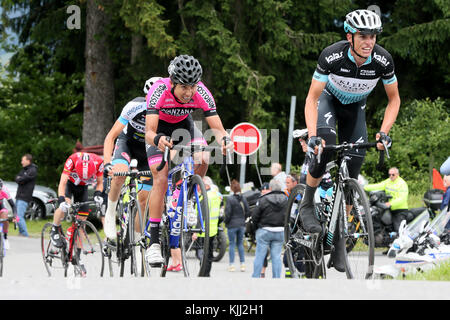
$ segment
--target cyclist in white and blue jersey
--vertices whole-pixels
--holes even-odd
[[[106,137],[104,143],[104,169],[107,174],[114,172],[128,171],[130,165],[131,159],[136,159],[138,162],[137,168],[139,171],[150,170],[148,166],[145,143],[145,123],[147,108],[145,97],[137,97],[126,104],[117,120]],[[104,229],[107,239],[114,240],[117,236],[115,223],[116,217],[115,211],[120,193],[121,187],[125,181],[126,177],[113,177],[110,190],[108,194],[108,203],[105,216]],[[139,192],[139,200],[142,211],[145,209],[145,202],[152,187],[152,179],[142,177],[138,187]],[[146,81],[144,88],[144,92],[146,95],[149,89],[161,77],[152,77]],[[140,223],[136,223],[137,228]]]
[[[396,119],[400,106],[400,99],[397,81],[394,70],[394,63],[390,54],[383,48],[376,44],[376,36],[382,32],[381,19],[376,13],[368,10],[357,10],[347,14],[344,26],[346,34],[346,40],[340,41],[324,49],[319,57],[317,67],[314,73],[305,105],[305,119],[309,134],[308,147],[309,152],[317,154],[318,150],[318,145],[335,144],[338,136],[340,142],[357,143],[368,142],[365,115],[366,99],[381,77],[388,98],[388,102],[381,127],[375,138],[385,141],[389,146],[391,142],[388,134]],[[321,231],[321,227],[314,213],[314,193],[322,178],[327,164],[333,156],[333,152],[322,152],[320,164],[316,159],[310,163],[306,184],[306,188],[300,209],[301,218],[304,227],[308,232],[317,233]],[[357,179],[365,154],[365,150],[356,150],[348,153],[351,158],[348,166],[350,177]],[[334,267],[339,271],[345,271],[342,259],[342,252],[345,248],[344,238],[340,240],[332,254]],[[378,149],[383,150],[383,145],[379,142]]]

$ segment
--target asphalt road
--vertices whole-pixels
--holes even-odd
[[[39,239],[9,236],[11,248],[7,253],[4,263],[3,278],[0,278],[0,299],[20,299],[58,300],[75,299],[118,299],[123,300],[134,299],[163,300],[167,299],[178,300],[261,300],[346,299],[351,296],[353,300],[384,299],[450,299],[450,282],[430,282],[395,280],[347,280],[344,274],[327,270],[327,280],[293,279],[272,279],[270,265],[266,273],[266,279],[251,279],[254,256],[247,254],[246,259],[246,272],[228,272],[228,252],[220,262],[213,264],[211,278],[184,278],[182,273],[168,273],[167,277],[133,278],[129,276],[122,278],[88,276],[87,278],[63,277],[48,277],[41,256]],[[388,259],[381,255],[376,255],[376,265],[388,263]]]

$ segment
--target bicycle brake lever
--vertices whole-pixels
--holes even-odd
[[[383,146],[386,153],[386,155],[388,159],[390,158],[387,145],[385,141],[383,139],[381,142]]]

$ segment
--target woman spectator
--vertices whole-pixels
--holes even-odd
[[[249,215],[249,207],[246,199],[242,196],[239,182],[235,179],[231,181],[230,187],[233,194],[227,198],[225,209],[225,217],[224,221],[227,228],[229,243],[229,271],[231,272],[235,271],[234,263],[235,253],[234,249],[237,245],[240,261],[240,269],[243,273],[245,270],[245,255],[243,241],[245,230],[245,220]]]

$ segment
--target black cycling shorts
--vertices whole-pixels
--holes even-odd
[[[366,99],[353,103],[344,105],[328,91],[324,89],[319,99],[318,104],[317,136],[325,140],[326,145],[333,145],[337,143],[337,138],[339,139],[338,144],[345,142],[352,143],[360,143],[368,141],[365,115]],[[346,154],[352,158],[348,163],[348,168],[350,177],[357,179],[366,153],[366,149],[349,150]],[[321,177],[325,172],[326,164],[332,160],[335,153],[332,151],[323,151],[320,164],[316,161],[312,161],[309,167],[309,171],[312,177],[317,178]]]
[[[128,166],[130,165],[131,159],[136,159],[138,163],[137,168],[140,171],[146,171],[150,170],[148,165],[146,153],[145,148],[145,143],[140,142],[131,140],[122,132],[119,136],[116,142],[113,155],[112,161],[112,165],[120,163],[125,164]],[[144,187],[139,186],[139,190],[143,188],[143,190],[150,191],[153,184],[153,180],[149,177],[141,177],[138,182],[144,184]]]
[[[194,143],[196,144],[207,145],[207,143],[203,136],[202,132],[196,127],[191,115],[190,115],[185,119],[176,123],[169,123],[159,119],[157,133],[161,133],[172,138],[173,141],[177,142],[176,144],[184,145],[188,145]],[[163,152],[156,147],[158,146],[146,145],[147,153],[148,165],[150,166],[161,163],[163,156]]]
[[[73,201],[74,203],[79,202],[84,202],[88,201],[88,186],[86,185],[76,185],[72,182],[69,180],[66,185],[65,193],[65,197],[70,198],[73,196]],[[81,216],[88,216],[89,214],[89,205],[83,205],[79,210],[78,214]]]

